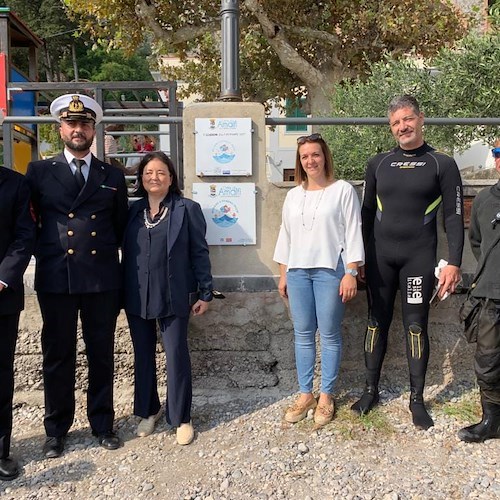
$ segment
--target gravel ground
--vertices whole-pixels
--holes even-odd
[[[382,404],[370,420],[362,421],[349,411],[349,407],[359,394],[358,390],[342,389],[337,399],[337,414],[331,424],[317,430],[311,417],[295,425],[284,423],[283,413],[294,397],[272,392],[254,391],[196,393],[193,406],[193,422],[197,432],[195,441],[187,447],[177,446],[174,433],[162,420],[153,435],[145,438],[135,438],[136,417],[132,416],[132,393],[130,388],[118,390],[116,396],[116,428],[126,444],[117,451],[107,451],[99,447],[89,431],[83,406],[79,404],[76,420],[67,440],[65,454],[58,459],[47,460],[42,457],[43,431],[43,391],[32,391],[16,394],[12,454],[19,459],[23,469],[21,476],[13,482],[0,482],[0,497],[7,499],[138,499],[143,498],[188,499],[338,499],[383,500],[424,499],[500,499],[500,439],[478,445],[461,443],[456,436],[457,430],[467,423],[445,413],[443,402],[458,402],[478,396],[470,385],[456,383],[445,387],[429,386],[426,393],[436,425],[428,431],[415,431],[408,410],[408,387],[382,388]],[[84,395],[80,394],[79,402],[84,401]]]

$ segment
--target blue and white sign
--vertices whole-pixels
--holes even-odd
[[[207,241],[209,245],[247,245],[256,244],[256,218],[255,183],[193,183],[193,199],[201,205],[207,224]]]
[[[195,135],[196,171],[197,176],[252,176],[252,128],[251,118],[195,118]]]

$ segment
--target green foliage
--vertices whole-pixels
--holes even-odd
[[[39,139],[50,145],[49,149],[45,151],[45,155],[49,157],[54,155],[60,152],[63,148],[63,143],[60,137],[58,124],[51,123],[49,124],[38,124]]]
[[[415,59],[393,61],[388,55],[382,62],[370,64],[370,75],[366,80],[358,79],[337,85],[332,96],[333,115],[341,117],[386,117],[387,103],[397,94],[410,93],[417,98],[427,117],[500,117],[500,88],[497,81],[500,70],[500,33],[494,32],[483,36],[470,36],[463,40],[456,49],[443,48],[436,57],[420,63]],[[322,132],[332,149],[338,177],[362,180],[367,160],[378,152],[388,150],[396,145],[387,126],[335,126],[325,128]],[[426,126],[425,139],[436,148],[448,153],[466,150],[473,141],[480,139],[490,143],[499,132],[498,127],[486,126]]]
[[[67,68],[72,68],[72,45],[79,46],[89,41],[88,35],[75,37],[79,26],[69,19],[63,3],[59,0],[5,0],[0,4],[10,7],[27,26],[45,42],[42,48],[42,56],[39,60],[41,72],[47,81],[61,81]],[[17,50],[16,64],[21,70],[25,70],[22,51]]]
[[[370,65],[370,75],[365,81],[359,78],[353,81],[348,81],[336,86],[332,98],[333,117],[386,117],[388,103],[395,94],[409,93],[420,96],[423,89],[427,89],[428,81],[428,73],[417,68],[416,62],[412,59],[404,60],[395,60],[387,57],[381,62]],[[356,126],[333,126],[323,128],[322,133],[332,150],[337,177],[347,179],[363,179],[366,165],[369,158],[379,152],[386,151],[395,146],[394,140],[387,125],[379,126]]]
[[[462,395],[459,401],[447,402],[441,406],[436,408],[436,410],[441,412],[448,416],[453,418],[461,422],[477,422],[481,417],[482,411],[480,403],[479,390],[473,390]]]
[[[489,14],[488,19],[489,22],[493,29],[499,30],[500,26],[500,0],[496,0],[491,3],[491,6],[488,13]]]
[[[49,81],[70,81],[75,79],[75,64],[78,68],[78,76],[80,80],[101,81],[111,81],[152,80],[149,68],[148,59],[151,53],[145,46],[137,46],[136,50],[128,54],[121,50],[107,50],[101,47],[95,47],[88,34],[80,31],[79,25],[83,20],[76,18],[71,18],[70,13],[61,0],[0,0],[0,5],[10,7],[31,30],[44,40],[43,55],[40,59],[40,65],[41,79]],[[20,69],[26,71],[26,54],[20,49],[14,56],[16,66]],[[115,4],[114,8],[119,11]]]
[[[140,47],[133,53],[127,54],[121,49],[107,49],[93,45],[88,34],[80,33],[77,21],[69,18],[69,12],[60,0],[0,0],[0,5],[10,7],[27,26],[45,42],[39,62],[40,80],[55,81],[75,81],[75,65],[78,69],[78,80],[83,81],[151,81],[152,77],[149,68],[150,49],[145,46]],[[50,125],[40,125],[39,130],[40,139],[49,143],[54,151],[58,151],[62,146],[57,127]],[[139,92],[128,91],[117,94],[110,92],[104,92],[104,99],[120,100],[123,93],[126,100],[157,98],[157,93],[144,91]],[[22,71],[27,72],[27,62],[26,49],[18,49],[13,56],[14,65]]]
[[[396,431],[389,419],[385,409],[382,407],[377,407],[366,415],[360,416],[353,412],[350,407],[353,402],[345,398],[338,400],[337,411],[333,423],[337,431],[343,439],[356,440],[361,440],[366,439],[367,434],[379,436],[385,438],[392,436]]]
[[[441,46],[455,42],[463,35],[467,19],[449,2],[441,0],[400,0],[396,2],[392,0],[331,0],[319,2],[315,0],[241,0],[240,5],[240,31],[241,88],[244,100],[264,102],[278,98],[292,98],[303,94],[309,89],[308,97],[314,96],[318,102],[310,109],[319,113],[325,93],[334,82],[368,72],[369,62],[380,60],[387,51],[394,57],[401,57],[413,49],[420,57],[435,54]],[[212,100],[220,94],[220,0],[158,0],[154,2],[142,0],[64,0],[75,16],[80,16],[83,29],[104,45],[131,50],[141,44],[144,37],[152,39],[157,55],[177,54],[185,64],[180,67],[168,69],[168,78],[177,78],[187,83],[187,93],[201,95],[204,100]]]
[[[143,46],[133,54],[127,55],[123,50],[117,49],[106,50],[101,47],[88,47],[83,53],[79,54],[78,59],[80,79],[85,79],[91,81],[151,81],[153,80],[149,67],[149,60],[150,52]],[[126,100],[136,101],[138,96],[142,99],[151,98],[157,98],[156,92],[140,91],[129,91],[111,92],[105,91],[104,96],[105,100],[120,100],[124,96]]]
[[[152,77],[149,69],[148,58],[150,54],[145,48],[141,48],[131,55],[126,55],[124,51],[115,49],[113,50],[106,50],[101,47],[89,47],[79,55],[80,73],[81,78],[87,79],[93,81],[151,81]]]
[[[382,406],[377,407],[367,414],[360,416],[350,409],[353,402],[349,397],[343,395],[336,400],[335,409],[335,414],[333,420],[325,426],[318,425],[312,420],[307,418],[294,425],[294,428],[302,432],[313,432],[321,429],[332,430],[343,440],[363,440],[370,436],[370,439],[385,439],[389,438],[395,434],[396,430],[389,417],[387,409]]]

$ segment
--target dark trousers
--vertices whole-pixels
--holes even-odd
[[[482,299],[483,305],[479,321],[479,325],[474,362],[475,371],[483,399],[489,403],[500,405],[500,301],[487,299]]]
[[[109,431],[113,428],[114,412],[113,408],[114,336],[117,315],[119,311],[119,292],[116,290],[98,293],[69,295],[65,294],[37,293],[43,320],[42,336],[43,372],[45,399],[45,414],[44,423],[47,436],[58,437],[66,435],[73,422],[75,410],[75,378],[77,346],[77,326],[78,312],[81,320],[83,337],[85,343],[88,368],[87,415],[93,432],[98,434]]]
[[[19,313],[11,315],[1,315],[0,318],[0,458],[8,458],[10,451],[10,444],[12,429],[12,405],[14,389],[14,356],[16,344],[19,320]]]
[[[166,356],[167,391],[166,406],[166,422],[175,427],[191,421],[192,385],[191,365],[187,339],[188,323],[189,317],[181,318],[174,316],[165,318],[146,320],[138,316],[127,314],[134,350],[134,370],[135,382],[134,413],[142,418],[146,418],[157,413],[161,407],[157,390],[156,361],[157,323],[159,328]]]

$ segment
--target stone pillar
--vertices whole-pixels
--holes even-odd
[[[267,181],[265,161],[266,150],[265,141],[265,120],[264,107],[257,103],[196,103],[186,107],[183,117],[184,143],[184,193],[191,199],[193,183],[254,182],[256,186],[256,212],[257,244],[245,246],[210,246],[210,252],[214,275],[218,281],[217,285],[226,290],[269,290],[275,288],[273,276],[280,274],[277,265],[273,262],[272,257],[281,219],[281,209],[286,190],[281,190]],[[209,176],[197,177],[195,170],[195,118],[244,118],[251,117],[253,134],[252,144],[253,172],[251,176]]]

